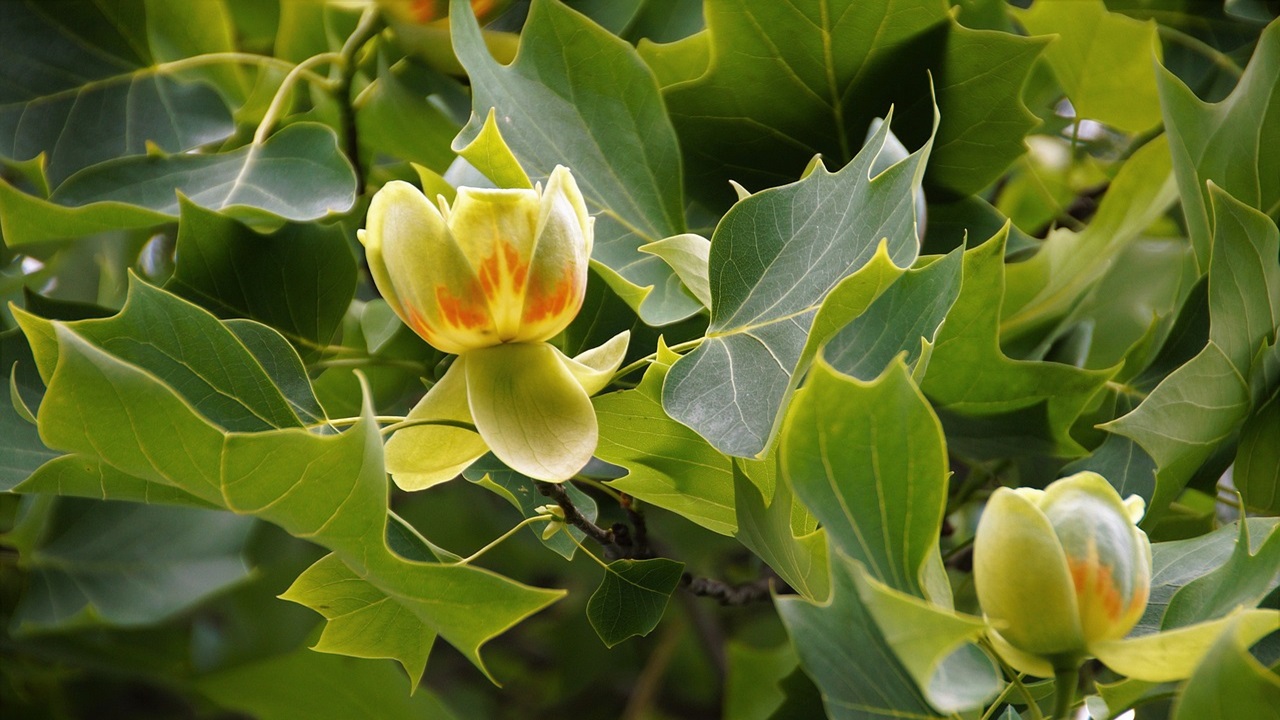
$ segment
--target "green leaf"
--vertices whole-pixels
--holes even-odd
[[[1248,508],[1268,514],[1280,514],[1280,444],[1275,440],[1280,437],[1280,400],[1276,396],[1247,420],[1242,430],[1233,471],[1233,481]]]
[[[1006,233],[1002,231],[985,243],[964,252],[962,285],[959,295],[939,331],[921,387],[940,415],[953,415],[959,424],[990,422],[1034,410],[1037,405],[1044,404],[1044,428],[1036,428],[1019,419],[1015,424],[1047,443],[1052,454],[1066,456],[1083,454],[1083,450],[1068,431],[1095,393],[1118,370],[1092,371],[1053,362],[1013,360],[1000,349],[998,328],[1005,281],[1004,250]],[[954,431],[948,426],[948,437]]]
[[[488,454],[468,467],[462,474],[466,479],[489,490],[509,502],[520,511],[523,517],[528,518],[543,514],[536,511],[537,508],[548,504],[549,500],[538,492],[532,480],[505,466],[493,454]],[[547,538],[542,537],[543,527],[535,526],[529,528],[530,533],[540,538],[545,545],[567,560],[572,560],[578,546],[575,540],[582,542],[586,535],[581,529],[565,524],[562,530]],[[572,483],[565,483],[563,487],[575,506],[588,520],[595,521],[598,515],[598,507],[596,501]]]
[[[807,508],[795,501],[791,488],[786,482],[774,482],[771,495],[766,499],[736,462],[733,468],[737,522],[737,539],[765,562],[795,591],[811,601],[820,602],[829,595],[829,579],[827,533],[821,529],[815,529],[806,521],[801,529],[796,527],[795,514],[800,513],[812,519]]]
[[[714,207],[727,206],[733,197],[727,182],[732,179],[755,191],[796,180],[812,157],[819,154],[840,166],[851,160],[873,118],[886,116],[892,103],[910,123],[897,132],[909,144],[920,145],[933,135],[927,113],[931,102],[930,71],[942,117],[929,170],[929,185],[960,196],[972,194],[989,184],[1023,151],[1022,138],[1036,123],[1020,100],[1021,87],[1044,42],[995,31],[976,31],[961,27],[948,15],[946,3],[929,0],[812,0],[783,4],[751,4],[717,0],[705,4],[708,31],[668,46],[645,46],[643,53],[659,76],[684,153],[691,193]],[[706,71],[698,73],[686,54],[707,47]],[[674,53],[681,61],[672,63],[665,57]],[[968,91],[981,85],[982,94]],[[674,76],[664,69],[680,68]]]
[[[853,563],[833,552],[831,596],[824,604],[815,604],[801,598],[784,596],[775,599],[775,604],[806,671],[821,691],[828,716],[834,720],[859,720],[869,717],[909,717],[921,720],[940,717],[928,704],[880,630],[873,616],[858,592]]]
[[[1239,535],[1231,554],[1222,565],[1186,583],[1173,594],[1161,621],[1162,629],[1177,628],[1195,623],[1223,617],[1237,607],[1256,607],[1280,582],[1280,532],[1276,532],[1274,524],[1256,548],[1251,547],[1250,523],[1240,523]]]
[[[166,284],[167,290],[198,304],[223,318],[237,317],[248,318],[273,327],[291,340],[305,356],[313,356],[333,339],[356,289],[357,267],[348,242],[337,226],[288,224],[267,236],[231,219],[181,199],[174,275]]]
[[[1269,218],[1235,200],[1220,189],[1211,185],[1215,222],[1208,284],[1209,342],[1198,354],[1165,377],[1135,410],[1101,427],[1136,441],[1157,463],[1156,487],[1145,522],[1154,523],[1204,462],[1237,431],[1249,414],[1252,402],[1249,384],[1255,357],[1273,338],[1280,311],[1280,269],[1275,259],[1280,253],[1280,232]]]
[[[68,499],[59,501],[30,553],[21,558],[30,584],[13,614],[18,632],[37,632],[95,623],[125,626],[154,624],[192,606],[209,595],[245,578],[249,570],[242,553],[253,522],[227,513],[196,509]]]
[[[23,481],[41,465],[60,454],[47,448],[41,440],[36,426],[24,419],[12,402],[0,401],[0,491],[8,491]],[[40,382],[32,352],[25,336],[17,329],[0,333],[0,355],[3,359],[4,369],[11,390],[16,387],[21,395],[27,395],[25,391],[38,392]]]
[[[454,720],[454,716],[431,691],[420,688],[412,696],[404,692],[402,675],[390,664],[321,655],[302,649],[289,654],[255,661],[200,677],[194,684],[198,691],[223,707],[263,720],[286,720],[303,716],[317,720],[346,720],[357,717],[376,717],[388,720],[412,720],[422,718],[437,720]]]
[[[505,67],[490,57],[470,8],[458,0],[452,3],[452,28],[454,47],[471,80],[474,92],[472,120],[454,143],[457,149],[478,136],[491,107],[496,110],[502,136],[527,173],[544,181],[558,163],[571,167],[592,213],[596,215],[594,257],[639,287],[654,286],[654,290],[638,307],[641,317],[650,325],[663,325],[687,317],[699,309],[696,301],[684,293],[676,276],[658,257],[639,252],[638,247],[685,231],[679,148],[652,75],[630,45],[557,2],[534,1],[521,34],[521,48],[514,63]]]
[[[974,644],[988,631],[984,619],[963,614],[893,589],[871,577],[861,563],[854,563],[854,572],[861,598],[874,617],[885,639],[934,707],[948,713],[979,707],[998,693],[1003,685],[999,669],[994,660]]]
[[[1186,685],[1180,698],[1175,703],[1174,720],[1225,720],[1229,718],[1246,717],[1262,720],[1273,720],[1280,717],[1280,676],[1265,667],[1250,654],[1246,623],[1243,617],[1226,630],[1209,651]]]
[[[1275,528],[1280,525],[1280,520],[1272,518],[1254,518],[1247,520],[1248,530],[1244,534],[1236,522],[1201,536],[1184,540],[1153,544],[1152,579],[1149,600],[1145,613],[1133,632],[1142,636],[1171,626],[1164,623],[1165,614],[1174,595],[1185,586],[1199,578],[1211,575],[1241,551],[1236,549],[1240,538],[1245,535],[1250,539],[1250,549],[1244,555],[1258,551],[1263,542],[1276,535]]]
[[[675,354],[660,344],[657,359],[646,372],[640,385],[634,389],[593,397],[601,437],[595,454],[599,458],[627,469],[628,475],[610,482],[611,486],[643,501],[676,513],[705,528],[724,535],[733,535],[737,526],[734,507],[734,482],[729,460],[709,445],[698,434],[667,416],[661,405],[662,388]]]
[[[1085,229],[1079,232],[1063,229],[1054,230],[1031,259],[1008,265],[1006,272],[1007,288],[1000,331],[1007,337],[1013,337],[1040,329],[1069,313],[1089,290],[1096,285],[1120,255],[1155,221],[1161,217],[1177,198],[1167,140],[1163,135],[1143,146],[1123,164],[1104,196],[1096,214]]]
[[[673,366],[663,392],[663,405],[670,416],[696,430],[722,452],[741,457],[759,457],[767,450],[776,434],[781,409],[819,344],[864,310],[917,256],[919,242],[913,201],[931,144],[872,178],[869,171],[887,141],[890,123],[885,122],[853,161],[834,174],[820,167],[800,182],[755,194],[737,203],[720,222],[712,238],[709,266],[712,299],[711,320],[705,341]]]
[[[346,566],[429,630],[442,636],[485,672],[478,650],[483,643],[562,596],[563,592],[529,587],[477,568],[408,560],[387,547],[388,488],[382,460],[382,440],[367,402],[361,420],[343,434],[325,434],[303,430],[295,415],[281,431],[251,412],[255,407],[273,411],[286,401],[234,335],[210,314],[163,291],[145,288],[135,281],[129,304],[119,316],[107,320],[64,323],[22,317],[29,336],[38,338],[37,361],[45,371],[48,388],[38,416],[42,436],[52,448],[98,458],[123,473],[178,489],[239,514],[254,515],[334,551]],[[399,639],[360,634],[354,653],[390,655],[398,650]],[[278,353],[293,353],[281,336],[271,333]],[[254,426],[241,432],[227,432],[234,423]],[[223,402],[207,399],[221,393]]]
[[[1242,138],[1274,138],[1280,131],[1280,23],[1273,22],[1264,31],[1249,63],[1232,92],[1220,102],[1212,104],[1201,102],[1186,85],[1165,68],[1158,73],[1161,103],[1188,228],[1202,270],[1208,267],[1211,251],[1210,193],[1205,182],[1211,181],[1246,205],[1274,217],[1280,209],[1280,146],[1267,142],[1241,142]]]
[[[962,253],[954,250],[946,256],[934,259],[926,265],[909,270],[873,302],[870,307],[829,339],[822,350],[822,358],[837,372],[869,382],[879,377],[898,354],[906,352],[905,363],[915,365],[925,356],[923,344],[932,344],[938,330],[959,294],[961,285]]]
[[[925,565],[938,554],[939,531],[946,504],[948,467],[942,427],[923,395],[909,377],[905,364],[897,359],[877,380],[866,382],[838,374],[822,360],[816,364],[788,412],[781,443],[782,474],[798,496],[820,521],[832,543],[849,557],[864,564],[872,576],[894,589],[924,598],[938,588],[925,588]],[[947,592],[934,600],[949,605],[950,596]]]
[[[356,109],[356,125],[359,139],[370,156],[380,152],[397,160],[413,162],[437,172],[444,172],[455,158],[451,143],[460,126],[432,101],[437,86],[448,82],[406,59],[391,65],[385,53],[379,53],[377,78],[361,93]],[[435,194],[428,192],[427,196],[434,201]]]
[[[798,659],[793,646],[785,642],[773,648],[761,649],[730,640],[726,649],[728,667],[725,688],[724,717],[740,720],[770,720],[774,712],[784,704],[786,697],[781,687],[782,681],[798,667]]]
[[[355,175],[339,148],[336,135],[326,125],[297,121],[262,142],[215,154],[162,154],[126,157],[101,163],[78,173],[56,189],[47,201],[24,193],[0,181],[0,227],[9,243],[17,245],[86,235],[110,229],[144,228],[175,219],[180,213],[179,193],[198,206],[246,219],[310,221],[349,211],[355,200]]]
[[[640,247],[640,251],[656,255],[669,265],[685,286],[704,307],[711,308],[712,300],[708,270],[710,251],[710,241],[696,234],[685,233],[660,240]]]
[[[0,157],[19,162],[46,153],[45,173],[54,187],[78,171],[122,156],[146,154],[148,141],[169,152],[181,152],[227,138],[234,130],[229,111],[216,92],[206,85],[181,82],[152,64],[145,45],[129,34],[149,25],[112,16],[121,9],[91,5],[65,13],[33,0],[6,2],[6,18],[0,30],[0,44],[7,49],[0,100]]]
[[[1097,120],[1128,133],[1144,131],[1160,122],[1159,101],[1152,61],[1153,51],[1158,61],[1162,54],[1154,21],[1142,22],[1107,10],[1102,0],[1075,1],[1069,4],[1049,2],[1036,4],[1014,16],[1031,34],[1058,36],[1044,51],[1044,60],[1050,66],[1075,109],[1077,117]]]
[[[153,504],[178,505],[216,510],[218,505],[199,498],[178,488],[124,473],[94,457],[81,455],[61,455],[43,464],[12,490],[18,493],[36,493],[103,500],[117,500]]]
[[[587,615],[590,623],[606,646],[611,648],[630,637],[648,635],[657,625],[664,613],[670,597],[677,587],[685,564],[664,558],[639,560],[622,559],[608,563],[600,585],[587,603]]]

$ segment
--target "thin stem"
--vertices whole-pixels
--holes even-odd
[[[309,58],[296,65],[285,77],[278,88],[254,135],[252,142],[255,146],[265,142],[282,112],[286,102],[292,92],[293,86],[307,69],[319,65],[345,62],[342,54],[330,52],[316,55]]]
[[[605,483],[595,479],[582,476],[575,476],[572,481],[589,486],[608,495],[620,504],[623,504],[623,494]]]
[[[986,638],[979,640],[979,644],[998,662],[1002,671],[1019,692],[1032,716],[1032,720],[1044,720],[1043,714],[1040,710],[1037,700],[1022,681],[1022,676],[1010,667]]]
[[[1008,696],[1016,687],[1010,682],[994,700],[978,720],[990,720],[1006,700]]]
[[[210,65],[238,63],[274,67],[289,72],[296,68],[296,64],[284,59],[271,56],[239,52],[218,52],[202,54],[155,64],[151,70],[158,72],[175,72]],[[326,77],[305,69],[301,75],[310,82],[323,85],[329,82]]]
[[[354,425],[365,418],[359,416],[336,418],[307,425],[307,429],[314,429],[328,426],[339,427]],[[379,423],[397,423],[405,420],[405,416],[375,416],[374,420]]]
[[[406,419],[392,424],[382,428],[381,433],[385,435],[389,435],[399,430],[410,427],[421,426],[431,426],[450,427],[479,433],[475,425],[464,421],[451,420],[445,419],[432,419],[422,418],[420,419]]]
[[[605,562],[595,555],[576,538],[571,534],[567,534],[573,543],[585,554],[589,557],[597,564],[607,571],[612,572],[612,571]]]
[[[1199,53],[1224,70],[1239,78],[1243,73],[1243,69],[1229,56],[1201,40],[1195,37],[1168,25],[1158,24],[1156,29],[1163,39],[1182,45]]]
[[[1078,677],[1078,669],[1064,669],[1055,671],[1055,704],[1053,714],[1053,720],[1068,720],[1073,705]]]
[[[525,519],[471,555],[451,564],[454,566],[464,566],[479,558],[498,545],[515,534],[521,529],[537,522],[541,522],[554,521],[559,522],[559,520],[550,515],[537,515]]]
[[[559,484],[540,481],[535,481],[535,486],[542,495],[555,501],[565,513],[565,522],[579,529],[598,543],[607,551],[616,546],[612,532],[604,530],[583,515],[569,497],[563,486]]]
[[[654,352],[635,361],[621,368],[615,372],[612,381],[615,381],[633,372],[646,366],[656,360],[658,352]],[[698,338],[671,346],[668,349],[674,352],[678,352],[695,348],[705,340],[705,337]]]
[[[346,154],[356,174],[356,187],[359,192],[363,192],[365,182],[363,166],[360,158],[358,136],[355,113],[351,96],[352,84],[357,70],[356,54],[365,44],[377,34],[380,28],[377,7],[371,4],[362,14],[355,29],[347,39],[340,52],[342,59],[338,85],[336,92],[339,100],[340,116],[345,138]]]

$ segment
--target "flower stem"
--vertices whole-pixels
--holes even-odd
[[[463,566],[468,564],[477,559],[515,534],[521,529],[537,522],[559,521],[549,515],[537,515],[525,519],[471,555],[452,564],[455,566]]]
[[[1055,702],[1052,720],[1067,720],[1074,704],[1075,692],[1078,681],[1078,668],[1057,670],[1055,674]]]
[[[615,372],[612,380],[615,381],[637,370],[645,367],[656,360],[657,356],[657,351],[641,358],[621,368]],[[701,344],[705,338],[701,337],[689,341],[671,346],[668,349],[674,352],[678,353],[684,350],[689,350],[694,348]]]

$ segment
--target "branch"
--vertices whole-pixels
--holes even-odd
[[[683,573],[680,585],[696,596],[716,598],[723,606],[740,606],[770,599],[770,590],[778,583],[778,592],[789,592],[790,588],[776,578],[771,576],[740,585],[734,585],[717,579],[695,576],[689,573]]]
[[[562,485],[554,483],[535,481],[535,485],[540,493],[544,496],[555,501],[565,513],[565,522],[577,528],[601,545],[608,560],[617,559],[619,549],[612,530],[607,531],[595,524],[578,510]]]

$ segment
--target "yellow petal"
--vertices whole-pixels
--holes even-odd
[[[399,488],[408,491],[422,490],[452,479],[485,453],[488,449],[479,434],[464,429],[445,426],[420,425],[407,427],[396,432],[386,444],[385,454],[387,470]],[[444,420],[471,423],[472,419],[468,404],[464,355],[457,358],[441,380],[437,382],[406,417],[411,420]]]
[[[580,310],[585,294],[590,256],[593,242],[593,223],[586,210],[585,203],[569,171],[558,166],[548,180],[548,184],[541,197],[536,228],[536,240],[531,254],[527,293],[522,306],[520,341],[537,342],[549,339],[564,329]]]
[[[528,285],[538,212],[538,198],[535,190],[461,188],[449,213],[448,225],[452,235],[473,269],[481,292],[494,322],[498,342],[515,341],[520,335],[521,315]]]
[[[631,331],[624,331],[598,347],[583,352],[571,359],[564,356],[556,351],[563,363],[589,396],[594,395],[606,387],[621,364],[626,354]]]

